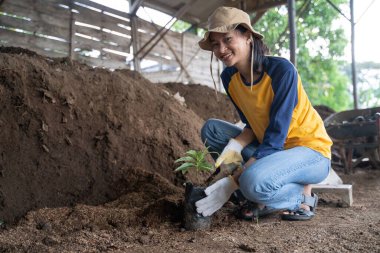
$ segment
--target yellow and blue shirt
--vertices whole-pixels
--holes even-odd
[[[260,144],[253,155],[257,160],[279,151],[299,146],[303,146],[308,147],[320,153],[331,160],[331,148],[332,142],[325,129],[322,119],[312,106],[302,85],[301,79],[292,63],[284,58],[267,56],[263,63],[263,70],[259,78],[253,85],[251,90],[250,83],[245,82],[238,71],[235,67],[228,67],[223,70],[221,76],[225,90],[235,106],[243,122],[247,127],[252,129],[257,139]]]

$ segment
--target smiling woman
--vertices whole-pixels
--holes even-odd
[[[311,193],[311,184],[319,183],[327,177],[331,166],[331,141],[327,134],[322,120],[311,104],[302,86],[302,82],[295,67],[287,59],[269,56],[262,36],[251,27],[249,15],[239,9],[228,7],[218,7],[208,19],[208,30],[199,44],[202,49],[208,50],[227,66],[220,75],[227,94],[236,108],[245,127],[242,129],[225,121],[210,119],[204,124],[201,133],[202,140],[211,151],[222,155],[212,157],[216,160],[215,167],[237,163],[243,163],[230,176],[221,179],[205,189],[206,197],[196,202],[197,211],[204,216],[210,216],[224,205],[234,192],[242,198],[247,205],[243,205],[237,213],[239,218],[250,220],[283,209],[289,209],[280,216],[285,220],[308,220],[314,217],[318,196]]]

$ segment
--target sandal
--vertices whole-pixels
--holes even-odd
[[[243,195],[239,189],[234,192],[233,193],[229,199],[229,201],[233,203],[235,205],[237,205],[242,206],[246,201],[247,203],[247,200]]]
[[[288,214],[282,214],[281,216],[282,220],[295,221],[305,220],[309,220],[313,218],[314,217],[316,213],[316,209],[318,202],[318,196],[314,193],[313,192],[311,196],[307,196],[303,195],[303,199],[302,204],[304,204],[310,207],[310,210],[305,210],[304,208],[300,208],[297,210],[287,210]]]
[[[237,218],[245,220],[250,221],[254,220],[258,218],[264,217],[272,213],[278,211],[276,210],[271,208],[265,207],[261,209],[259,208],[258,204],[250,201],[248,201],[238,208],[235,214],[236,214]]]

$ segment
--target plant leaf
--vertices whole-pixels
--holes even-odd
[[[193,157],[196,157],[198,152],[194,150],[189,150],[185,153]]]
[[[185,162],[187,163],[183,163],[182,165],[175,169],[175,172],[180,171],[187,172],[188,169],[195,166],[194,165],[193,163]]]
[[[199,164],[198,167],[199,170],[206,171],[213,171],[213,169],[214,169],[212,165],[208,164]]]
[[[183,162],[194,162],[194,158],[189,156],[185,156],[187,157],[182,157],[174,161],[174,163]]]

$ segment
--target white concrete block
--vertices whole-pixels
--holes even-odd
[[[335,171],[331,168],[329,174],[326,179],[319,183],[319,184],[324,185],[338,185],[343,184],[343,182],[342,180]]]
[[[348,206],[352,206],[353,202],[352,187],[352,185],[346,184],[330,185],[324,184],[326,185],[318,184],[313,184],[312,187],[312,192],[318,193],[318,192],[322,193],[324,192],[328,193],[332,193],[340,195],[341,197],[342,202],[346,204]]]

